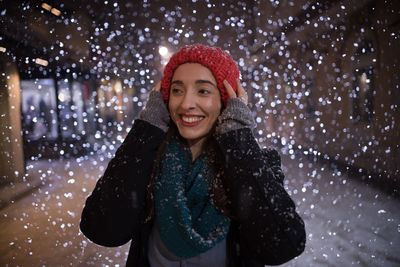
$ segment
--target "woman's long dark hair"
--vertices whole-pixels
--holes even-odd
[[[226,216],[232,218],[232,214],[230,212],[230,202],[223,182],[224,180],[224,173],[223,169],[224,163],[224,158],[221,152],[218,148],[216,141],[213,134],[211,134],[204,146],[205,150],[209,149],[213,153],[209,153],[211,157],[210,166],[215,177],[210,188],[210,196],[214,204],[219,211]],[[180,135],[175,123],[171,122],[168,129],[166,137],[158,149],[154,163],[150,180],[147,190],[147,211],[146,222],[153,220],[155,217],[154,188],[155,182],[159,174],[160,167],[166,148],[172,139],[178,136],[178,141],[183,139]],[[215,134],[215,126],[211,132]]]

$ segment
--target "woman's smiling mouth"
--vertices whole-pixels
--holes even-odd
[[[192,115],[182,115],[184,114],[180,115],[180,120],[182,125],[185,126],[191,127],[196,126],[201,123],[204,118],[205,118],[204,116]]]

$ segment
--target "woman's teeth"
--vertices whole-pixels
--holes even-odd
[[[182,116],[182,119],[184,122],[191,123],[197,122],[203,119],[203,117],[188,117]]]

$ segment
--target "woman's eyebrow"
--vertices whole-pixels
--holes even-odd
[[[175,80],[171,82],[171,86],[173,84],[183,85],[184,83],[180,80]]]
[[[197,80],[196,79],[195,84],[209,84],[217,88],[217,86],[212,82],[208,80]],[[183,81],[179,80],[175,80],[171,82],[171,85],[174,84],[180,85],[184,85]]]
[[[208,80],[196,80],[195,83],[198,84],[205,84],[203,83],[209,84],[215,87],[217,87],[214,83]]]

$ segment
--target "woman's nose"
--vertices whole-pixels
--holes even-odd
[[[181,108],[188,110],[191,109],[195,107],[195,99],[194,95],[190,92],[186,92],[183,98],[182,97]]]

